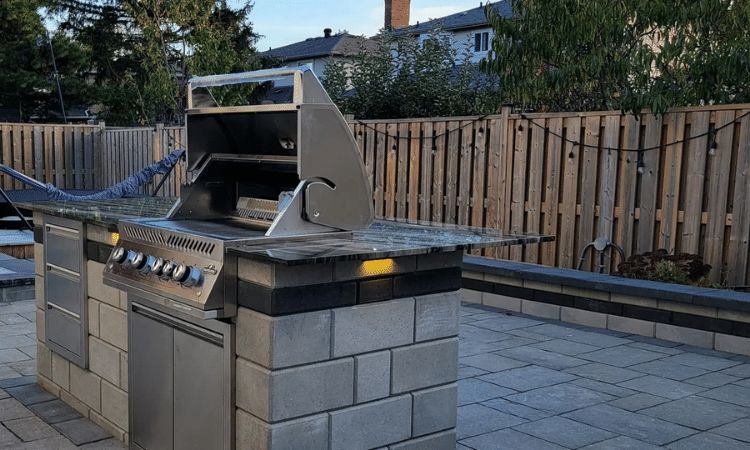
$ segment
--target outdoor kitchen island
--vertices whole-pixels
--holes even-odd
[[[44,219],[44,287],[39,306],[47,334],[38,347],[51,351],[50,377],[39,377],[43,385],[127,442],[132,449],[154,450],[311,449],[350,450],[375,448],[440,450],[455,447],[458,311],[463,251],[482,247],[539,243],[546,237],[506,235],[499,231],[438,224],[375,220],[372,188],[350,129],[311,70],[274,69],[262,71],[191,78],[188,88],[186,181],[177,200],[164,217],[118,220],[116,240],[105,232],[104,240],[115,245],[110,252],[85,244],[86,256],[104,259],[104,265],[87,266],[71,256],[84,247],[80,223],[66,221],[66,217]],[[236,99],[241,103],[221,106],[221,99]]]

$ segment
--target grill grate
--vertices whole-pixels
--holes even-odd
[[[275,219],[277,214],[278,202],[272,200],[243,197],[239,199],[237,206],[237,215],[244,218],[271,221]]]

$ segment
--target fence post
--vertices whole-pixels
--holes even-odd
[[[99,127],[97,131],[98,135],[98,139],[95,139],[96,145],[94,152],[94,166],[93,170],[94,174],[94,189],[101,189],[105,187],[103,181],[103,171],[105,147],[106,144],[105,139],[105,131],[106,125],[105,121],[99,121]]]

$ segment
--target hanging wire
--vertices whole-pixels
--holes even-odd
[[[599,149],[611,151],[640,153],[648,151],[656,150],[674,145],[683,143],[706,136],[710,136],[713,138],[711,142],[711,150],[715,152],[717,145],[715,138],[717,132],[738,122],[744,118],[750,115],[750,111],[748,111],[729,122],[706,132],[695,135],[668,143],[655,145],[650,147],[628,148],[611,148],[588,144],[568,138],[563,135],[553,131],[548,127],[539,123],[522,113],[519,114],[521,118],[528,121],[533,125],[542,130],[569,143],[586,148]],[[360,120],[356,120],[357,123],[374,132],[392,139],[422,140],[423,138],[419,136],[404,136],[392,135],[385,131],[381,131],[367,122]],[[425,138],[439,138],[450,134],[451,132],[460,130],[484,120],[491,115],[487,114],[471,120],[455,129],[446,131],[433,136],[425,136]],[[522,130],[523,125],[519,125],[519,130]]]

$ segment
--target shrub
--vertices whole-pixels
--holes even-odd
[[[717,287],[707,276],[711,270],[711,266],[703,263],[703,259],[701,255],[684,253],[670,254],[665,249],[660,249],[653,252],[632,255],[625,261],[619,264],[616,275],[628,278],[641,279],[707,287]]]

